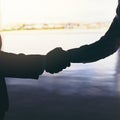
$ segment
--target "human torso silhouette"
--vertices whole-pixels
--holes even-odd
[[[43,56],[41,55],[33,55],[15,54],[3,52],[1,49],[2,47],[2,39],[0,35],[0,120],[4,118],[3,117],[2,115],[8,110],[9,104],[8,97],[7,88],[5,80],[5,77],[9,77],[24,78],[32,78],[36,79],[38,78],[40,74],[42,74],[44,70],[43,61]]]
[[[118,0],[118,5],[117,10],[117,14],[120,18],[120,0]]]
[[[0,116],[1,114],[0,118],[1,120],[3,116],[4,118],[4,114],[8,109],[9,104],[8,100],[8,96],[6,84],[4,77],[0,74]],[[0,50],[1,52],[2,44],[2,39],[0,35]]]

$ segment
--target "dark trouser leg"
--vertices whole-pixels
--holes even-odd
[[[0,120],[4,120],[5,112],[4,111],[0,111]]]

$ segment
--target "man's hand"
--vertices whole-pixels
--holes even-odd
[[[70,66],[70,59],[69,55],[67,51],[62,50],[62,48],[56,48],[54,49],[48,53],[47,52],[46,59],[46,63],[45,68],[46,72],[53,73],[51,74],[56,73],[58,72],[63,70],[61,69],[65,69],[65,68]]]

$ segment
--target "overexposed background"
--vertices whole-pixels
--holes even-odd
[[[117,5],[118,0],[1,0],[1,8],[2,21],[2,25],[18,23],[46,23],[53,22],[51,23],[60,22],[79,22],[83,21],[85,22],[104,21],[109,21],[115,16],[115,12]]]

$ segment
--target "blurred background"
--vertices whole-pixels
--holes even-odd
[[[120,104],[119,97],[120,85],[119,64],[120,58],[119,51],[110,56],[102,60],[93,63],[85,64],[80,63],[78,64],[71,64],[71,67],[68,68],[57,74],[52,75],[48,73],[44,72],[44,74],[40,76],[38,80],[31,79],[11,78],[6,78],[10,103],[10,108],[6,116],[6,120],[41,120],[39,119],[46,120],[50,119],[59,120],[71,120],[75,119],[90,120],[119,120],[120,116],[119,117]],[[116,14],[117,0],[43,0],[0,0],[0,22],[1,28],[0,28],[3,40],[3,45],[2,49],[7,52],[31,54],[45,54],[51,50],[56,47],[61,47],[65,50],[72,48],[79,47],[85,44],[89,44],[94,42],[100,39],[108,29],[113,19]]]

